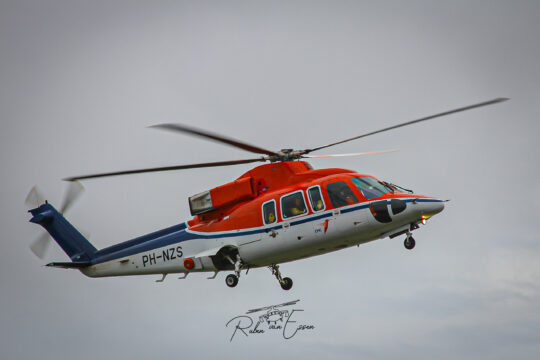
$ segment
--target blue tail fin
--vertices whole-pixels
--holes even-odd
[[[97,250],[87,239],[64,218],[62,214],[55,209],[52,205],[46,203],[36,208],[29,211],[33,216],[29,221],[43,226],[66,253],[70,257],[72,261],[81,262],[89,262],[94,258]]]

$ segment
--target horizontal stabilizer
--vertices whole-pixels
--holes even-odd
[[[92,265],[88,262],[51,262],[46,265],[46,266],[51,267],[63,268],[68,269],[77,269],[86,267]]]

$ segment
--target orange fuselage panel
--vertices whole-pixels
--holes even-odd
[[[188,222],[189,229],[194,231],[211,232],[229,231],[263,226],[263,220],[261,210],[262,204],[273,199],[279,208],[281,196],[298,190],[304,191],[311,186],[320,185],[327,211],[332,208],[325,185],[332,182],[341,181],[345,182],[351,189],[360,203],[368,201],[351,181],[351,177],[369,176],[356,173],[350,170],[333,168],[314,170],[309,163],[302,161],[288,161],[261,165],[245,173],[235,181],[210,190],[214,205],[217,209],[211,212],[196,216]],[[382,195],[379,199],[408,196],[425,197],[420,195],[405,194],[398,191]],[[283,220],[281,216],[281,210],[277,210],[278,222]],[[312,214],[313,210],[308,206],[308,211],[305,215]]]

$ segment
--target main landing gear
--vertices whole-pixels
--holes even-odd
[[[235,287],[238,284],[240,275],[240,271],[242,266],[242,261],[239,254],[237,254],[236,259],[235,263],[234,261],[235,274],[230,274],[226,277],[225,281],[227,286],[233,288],[231,287]],[[230,258],[228,259],[232,262]]]
[[[281,286],[283,290],[289,290],[293,287],[293,283],[292,279],[288,278],[289,277],[282,278],[281,274],[279,270],[279,266],[275,264],[269,267],[272,272],[272,273],[277,279]]]
[[[227,275],[225,282],[227,286],[232,288],[237,286],[239,279],[240,275],[240,271],[242,267],[242,260],[238,254],[234,263],[235,273]],[[277,279],[280,285],[283,290],[290,290],[293,285],[293,281],[288,277],[282,278],[278,265],[274,264],[269,267],[273,274]],[[232,264],[232,259],[228,258],[231,262]]]
[[[412,236],[410,232],[408,232],[406,237],[404,241],[404,247],[409,250],[412,250],[415,246],[415,240]]]
[[[238,283],[239,279],[237,275],[233,274],[229,274],[226,278],[225,281],[227,286],[231,287],[235,287]]]

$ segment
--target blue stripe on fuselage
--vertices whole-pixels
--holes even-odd
[[[175,238],[180,233],[185,232],[187,226],[184,222],[161,230],[144,235],[140,237],[117,244],[111,246],[97,251],[95,255],[95,259],[91,262],[95,264],[131,255],[144,250],[138,250],[142,247],[146,248],[148,244],[153,243],[157,240]],[[170,242],[175,243],[176,241]]]
[[[121,258],[175,244],[190,240],[223,238],[227,237],[252,235],[281,229],[283,225],[278,225],[271,227],[245,231],[233,231],[217,234],[208,233],[208,234],[195,233],[188,231],[185,222],[174,226],[151,233],[128,241],[105,248],[100,250],[96,253],[96,257],[92,260],[92,264],[96,264]],[[332,217],[334,208],[318,215],[291,221],[290,225],[294,226],[325,218]],[[340,209],[340,213],[347,213],[370,207],[368,202],[360,205],[354,206],[344,209]],[[433,199],[416,199],[417,202],[441,202],[441,200]],[[415,199],[406,199],[405,202],[411,202]],[[387,203],[390,203],[390,198]]]

